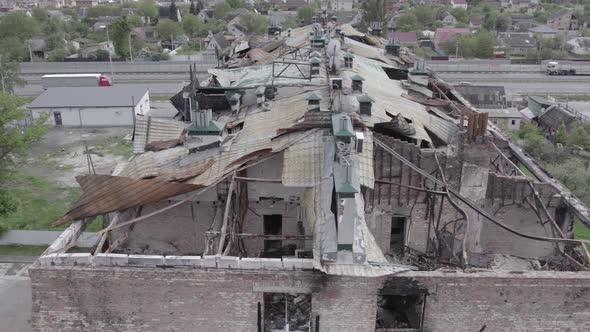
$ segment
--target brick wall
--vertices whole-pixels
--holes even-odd
[[[373,331],[375,325],[376,297],[385,279],[329,276],[313,271],[255,271],[212,269],[195,269],[64,267],[43,267],[36,265],[30,269],[33,294],[33,329],[37,331],[256,331],[257,303],[262,301],[262,292],[282,288],[292,291],[312,289],[312,316],[320,315],[320,331]],[[419,287],[428,291],[424,320],[425,331],[478,331],[485,325],[487,331],[590,331],[590,273],[560,273],[548,272],[508,273],[474,273],[412,272],[392,277],[401,295],[406,291],[403,285],[416,283]]]

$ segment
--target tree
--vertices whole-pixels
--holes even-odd
[[[179,36],[182,34],[182,30],[179,24],[179,23],[169,20],[164,19],[159,21],[157,27],[156,27],[158,34],[164,38],[168,39],[172,41],[173,39],[174,38]]]
[[[386,1],[382,0],[368,0],[362,3],[361,7],[364,11],[363,18],[362,17],[363,23],[369,26],[370,22],[380,22],[384,28],[386,25]]]
[[[508,31],[511,27],[512,25],[511,16],[510,16],[506,14],[502,14],[496,17],[495,27],[496,31],[503,32]]]
[[[129,45],[128,47],[129,40],[130,28],[127,21],[124,17],[120,17],[113,21],[110,27],[111,37],[115,49],[115,53],[119,56],[125,58],[129,56]]]
[[[25,40],[31,38],[37,31],[37,25],[34,20],[26,15],[19,13],[9,13],[4,15],[0,21],[0,39],[8,37],[15,37],[21,40]]]
[[[251,12],[247,12],[240,16],[240,25],[244,27],[247,32],[257,34],[263,34],[267,31],[268,27],[268,18],[260,14]]]
[[[410,13],[398,17],[397,22],[397,29],[404,32],[413,31],[419,30],[419,27],[417,18],[414,14]]]
[[[169,19],[175,22],[179,22],[178,11],[178,9],[176,5],[174,0],[172,0],[172,1],[169,7]]]
[[[137,15],[132,15],[127,17],[127,22],[130,28],[138,27],[142,27],[144,24],[141,17]]]
[[[415,7],[412,11],[412,12],[416,17],[421,27],[422,28],[426,28],[430,27],[431,24],[435,22],[436,18],[436,10],[431,6],[423,5]]]
[[[198,15],[198,13],[196,7],[196,6],[193,0],[191,0],[189,9],[189,13],[193,15]]]
[[[150,17],[151,20],[155,20],[158,16],[158,5],[152,0],[141,0],[138,5],[139,11],[144,17]]]
[[[197,14],[194,15],[198,15],[204,8],[204,6],[201,0],[199,0],[197,1],[196,12]]]
[[[222,2],[214,7],[213,14],[213,16],[217,19],[224,19],[226,15],[230,10],[231,12],[231,8],[226,2]]]
[[[41,139],[47,130],[45,123],[48,117],[41,117],[32,121],[32,123],[26,127],[14,124],[21,123],[26,117],[27,111],[21,107],[26,103],[23,98],[5,93],[0,93],[0,215],[4,215],[14,211],[18,205],[18,201],[7,187],[7,179],[21,162],[28,151],[32,143],[37,142]]]
[[[465,23],[465,24],[468,23],[468,14],[466,10],[462,8],[458,7],[459,8],[453,8],[450,10],[450,14],[456,18],[458,22]]]
[[[49,15],[47,9],[40,7],[34,7],[32,10],[32,17],[40,24],[44,24],[48,19]]]
[[[245,7],[245,3],[241,0],[226,0],[225,2],[233,9],[235,9]]]
[[[192,37],[196,36],[199,32],[199,31],[203,29],[203,25],[197,17],[198,16],[192,15],[194,14],[190,14],[183,17],[182,24],[183,29],[186,34]]]
[[[13,94],[16,86],[23,86],[26,82],[20,78],[20,67],[18,62],[8,60],[3,54],[0,53],[0,92],[7,94]]]
[[[306,5],[299,8],[298,11],[297,15],[299,20],[304,22],[304,24],[309,24],[312,22],[312,18],[315,14],[315,8],[311,5]]]
[[[17,37],[7,37],[0,40],[0,55],[4,57],[6,61],[21,61],[25,56],[25,49],[26,51],[25,43]]]

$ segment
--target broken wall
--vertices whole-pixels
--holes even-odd
[[[169,331],[257,331],[258,303],[263,301],[264,292],[312,293],[312,325],[319,314],[320,331],[374,331],[378,296],[385,279],[331,276],[309,270],[292,271],[208,269],[105,267],[67,267],[34,265],[29,271],[32,281],[33,310],[32,323],[34,331]],[[391,293],[408,294],[403,285],[413,284],[427,293],[424,317],[424,331],[563,331],[590,331],[590,273],[550,272],[486,272],[468,273],[450,271],[446,272],[407,272],[390,278],[399,279]]]

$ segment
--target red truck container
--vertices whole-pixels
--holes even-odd
[[[111,86],[112,84],[110,79],[108,76],[101,74],[52,74],[48,75],[42,75],[42,84],[44,89],[51,87],[69,87],[92,86]]]

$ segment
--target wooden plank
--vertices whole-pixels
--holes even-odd
[[[231,205],[231,200],[235,185],[235,181],[236,173],[234,172],[232,176],[231,182],[228,191],[226,202],[222,224],[220,240],[217,255],[221,255],[223,251],[223,247],[225,244],[225,238],[227,230],[228,219]]]

